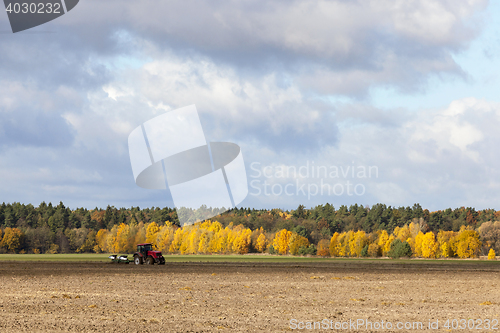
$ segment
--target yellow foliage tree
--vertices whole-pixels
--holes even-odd
[[[435,258],[438,250],[438,244],[435,240],[435,236],[433,232],[427,232],[424,236],[422,240],[421,247],[421,251],[422,257],[427,258]]]
[[[349,246],[348,248],[349,240],[348,236],[346,232],[344,232],[338,235],[337,242],[336,254],[337,252],[339,257],[344,257],[348,256]]]
[[[181,254],[196,254],[198,250],[199,246],[199,240],[201,235],[201,231],[197,228],[193,226],[189,228],[189,234],[183,240],[183,242],[181,246]]]
[[[292,233],[289,240],[289,250],[292,255],[297,255],[301,246],[303,246],[307,247],[310,245],[308,239],[296,233]]]
[[[416,237],[415,238],[415,247],[414,256],[417,257],[422,257],[422,246],[425,236],[423,232],[419,231]]]
[[[388,255],[389,251],[390,251],[390,246],[392,242],[393,242],[395,238],[394,235],[390,235],[383,248],[383,251],[384,255]]]
[[[488,256],[488,260],[495,260],[496,258],[496,254],[493,248],[492,247],[489,251]]]
[[[137,231],[134,236],[134,235],[132,243],[135,248],[136,243],[137,244],[145,243],[146,241],[146,231],[143,223],[142,221],[138,224],[133,226]],[[131,226],[132,228],[132,224],[130,224]]]
[[[330,256],[333,257],[338,257],[339,255],[339,241],[338,243],[339,233],[337,232],[335,232],[332,237],[330,241],[329,252],[330,250]]]
[[[383,253],[381,254],[385,256],[388,251],[388,249],[386,252],[386,243],[388,242],[389,238],[389,236],[386,230],[381,230],[383,231],[378,231],[378,239],[377,243],[382,252]]]
[[[373,257],[379,257],[381,254],[380,248],[378,244],[374,243],[371,243],[368,248],[368,256]]]
[[[403,242],[407,240],[407,239],[411,237],[411,233],[409,228],[408,225],[404,225],[402,228],[396,227],[394,231],[394,235]]]
[[[446,258],[451,257],[453,256],[453,252],[450,245],[446,242],[443,242],[439,247],[439,255],[442,257]]]
[[[203,230],[201,234],[199,239],[198,252],[199,253],[205,254],[209,252],[209,241],[210,243],[209,235],[207,230]]]
[[[160,228],[159,232],[157,233],[156,242],[159,251],[166,252],[168,251],[173,240],[174,232],[172,224],[170,222],[166,222],[166,224]]]
[[[213,233],[213,234],[209,241],[209,246],[208,251],[211,253],[219,253],[218,247],[220,235],[221,235],[221,230],[218,231]]]
[[[169,250],[170,253],[176,253],[181,250],[180,249],[180,248],[183,242],[184,234],[184,228],[179,228],[175,231],[173,240],[170,245]]]
[[[256,250],[261,253],[265,252],[267,248],[267,241],[264,233],[262,233],[258,236],[256,244]]]
[[[457,236],[452,239],[451,244],[453,251],[461,258],[468,258],[477,257],[479,253],[480,248],[482,244],[479,239],[479,235],[476,231],[471,229],[471,227],[462,226]]]
[[[454,253],[452,248],[450,244],[451,239],[454,238],[455,233],[452,231],[445,231],[441,230],[438,232],[437,239],[439,250],[439,255],[442,257],[446,258],[453,257]]]
[[[117,232],[118,226],[116,225],[114,225],[111,230],[106,233],[105,246],[107,252],[115,252],[115,247]]]
[[[360,230],[355,233],[350,234],[349,241],[349,246],[350,256],[353,256],[360,257],[361,255],[362,250],[368,242],[368,239],[365,232],[361,230]]]
[[[148,224],[146,230],[146,243],[151,243],[154,249],[158,249],[157,239],[157,235],[160,230],[159,226],[155,223],[157,222],[152,222]]]
[[[285,229],[283,229],[278,232],[277,232],[273,241],[273,246],[276,251],[280,254],[287,254],[289,250],[289,241],[292,234],[292,232]]]
[[[245,254],[249,252],[249,248],[251,243],[251,230],[249,229],[244,229],[236,232],[236,236],[233,241],[233,251],[240,254]]]
[[[208,230],[213,232],[216,233],[223,229],[223,228],[222,224],[216,221],[212,223],[211,222],[210,228],[209,226]]]
[[[231,253],[233,248],[233,244],[235,239],[237,235],[237,231],[233,229],[229,229],[227,233],[227,244],[225,248],[224,247],[224,252],[229,253]]]
[[[97,232],[95,240],[97,242],[96,243],[94,247],[94,252],[98,253],[103,252],[108,252],[108,250],[106,244],[106,238],[108,231],[107,229],[101,229]]]
[[[129,238],[130,226],[126,224],[122,223],[118,226],[117,230],[114,247],[114,252],[131,252],[131,249],[129,249],[129,244],[128,240]]]
[[[227,250],[230,244],[229,240],[232,230],[227,227],[218,232],[217,234],[216,241],[216,253],[227,253]]]
[[[408,227],[409,231],[411,236],[410,237],[414,239],[418,234],[421,230],[420,224],[415,222],[411,222]]]
[[[346,234],[342,247],[344,247],[345,251],[344,249],[345,256],[353,256],[354,245],[355,239],[355,232],[351,230],[349,230]]]
[[[415,238],[410,237],[405,241],[410,245],[412,252],[412,256],[415,256]]]

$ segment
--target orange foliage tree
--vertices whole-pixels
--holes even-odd
[[[0,247],[4,247],[7,251],[16,253],[17,252],[21,249],[22,245],[23,245],[25,236],[23,232],[17,228],[11,228],[7,227],[4,231],[4,234],[0,243]]]
[[[317,253],[318,256],[329,256],[330,254],[329,249],[330,241],[326,240],[328,239],[323,239],[318,242]]]

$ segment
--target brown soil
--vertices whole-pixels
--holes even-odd
[[[276,332],[291,331],[290,320],[295,318],[299,322],[331,320],[335,323],[361,319],[377,322],[420,321],[427,327],[429,319],[439,321],[439,331],[449,331],[443,327],[447,319],[500,319],[500,266],[495,263],[398,264],[392,261],[383,261],[372,263],[335,261],[326,263],[289,264],[197,263],[168,263],[164,266],[143,266],[96,263],[56,263],[0,262],[0,332]],[[376,331],[364,328],[342,330],[353,332],[365,332]],[[500,332],[500,323],[495,330],[480,329],[475,332]],[[398,330],[378,329],[389,333]]]

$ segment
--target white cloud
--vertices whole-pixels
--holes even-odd
[[[207,126],[206,131],[211,140],[236,138],[257,140],[264,144],[273,145],[273,140],[295,135],[309,142],[320,136],[331,141],[326,144],[335,144],[334,137],[336,126],[326,104],[308,99],[293,82],[283,84],[275,73],[254,77],[241,76],[229,66],[218,65],[204,57],[181,57],[165,52],[139,69],[122,73],[105,87],[107,95],[95,94],[90,96],[91,113],[84,116],[69,113],[65,116],[77,130],[89,121],[97,126],[107,126],[111,123],[114,130],[119,128],[125,130],[132,124],[140,124],[157,114],[195,103]],[[287,139],[289,146],[294,147],[296,140]],[[104,121],[88,120],[99,115]],[[119,109],[126,104],[130,105],[125,108]],[[90,122],[86,129],[87,133]]]
[[[453,101],[447,109],[437,113],[427,112],[420,113],[418,119],[406,124],[407,129],[412,133],[410,139],[410,147],[415,143],[425,143],[434,146],[435,150],[427,154],[425,152],[412,150],[410,152],[411,156],[420,160],[437,161],[444,151],[451,151],[458,148],[461,154],[470,158],[476,162],[480,162],[481,152],[478,150],[479,146],[473,144],[484,140],[484,135],[481,128],[485,122],[498,121],[494,116],[491,120],[491,115],[495,115],[500,109],[498,105],[477,100],[474,98],[467,98],[461,100]],[[478,120],[471,122],[470,119],[471,115]]]
[[[397,118],[390,126],[384,126],[368,117],[365,122],[354,112],[355,122],[350,122],[346,112],[343,119],[338,148],[329,148],[329,155],[335,156],[335,160],[347,163],[352,160],[365,165],[377,165],[380,170],[380,178],[370,180],[367,186],[375,201],[395,205],[410,205],[417,201],[424,206],[435,209],[464,205],[484,208],[495,207],[500,197],[500,171],[497,167],[500,163],[500,156],[495,148],[500,145],[500,104],[495,102],[480,100],[473,98],[466,98],[451,102],[447,108],[438,110],[422,110],[417,113],[406,111],[406,117]]]

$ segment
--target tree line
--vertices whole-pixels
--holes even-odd
[[[208,221],[180,228],[175,209],[154,207],[142,209],[138,207],[118,208],[109,206],[105,209],[96,208],[91,210],[80,208],[73,210],[67,207],[61,202],[56,206],[42,202],[38,207],[17,203],[0,205],[0,252],[27,253],[132,252],[136,243],[149,242],[166,253],[238,253],[261,252],[300,255],[312,254],[334,256],[400,256],[428,257],[471,257],[491,254],[490,250],[500,252],[500,211],[489,209],[477,211],[473,208],[461,208],[430,212],[419,205],[395,208],[381,204],[365,207],[360,205],[342,206],[336,209],[333,205],[327,204],[307,209],[302,205],[293,210],[260,210],[248,208],[239,208],[228,211],[216,217],[216,221]]]

